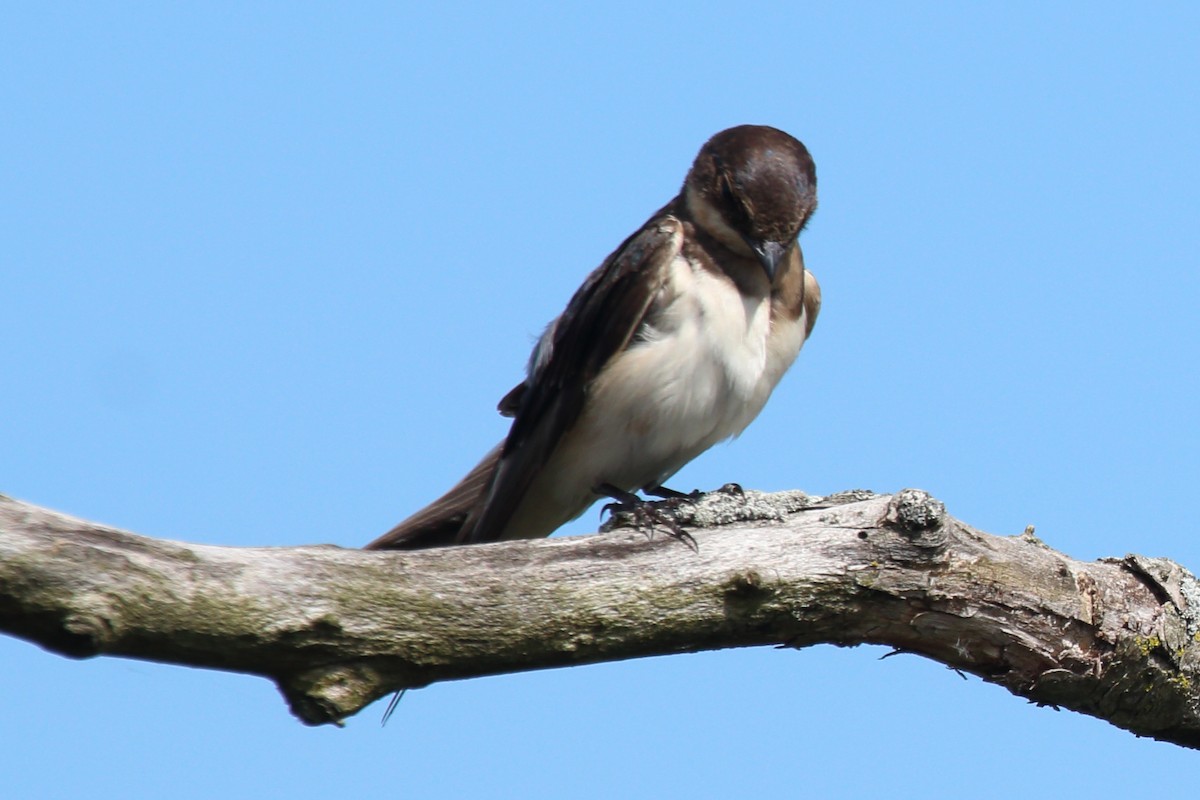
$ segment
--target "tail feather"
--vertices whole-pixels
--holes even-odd
[[[502,443],[494,448],[458,483],[442,496],[367,545],[364,549],[418,549],[455,545],[458,541],[459,534],[468,516],[478,505],[487,489],[499,458]]]

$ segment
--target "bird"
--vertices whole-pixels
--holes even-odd
[[[417,549],[547,536],[604,497],[619,509],[645,507],[637,492],[656,497],[688,497],[662,485],[683,466],[715,444],[740,434],[757,416],[813,329],[821,304],[820,286],[805,266],[798,238],[817,207],[815,164],[804,144],[784,131],[766,125],[739,125],[716,133],[701,147],[678,194],[621,243],[584,281],[561,314],[546,327],[527,361],[525,378],[499,401],[498,411],[512,420],[508,435],[444,495],[365,546],[369,549]]]

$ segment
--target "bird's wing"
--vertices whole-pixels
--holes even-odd
[[[514,514],[537,473],[583,410],[588,387],[614,356],[626,348],[642,324],[648,309],[669,275],[671,262],[682,246],[682,225],[677,218],[660,213],[624,242],[585,281],[562,314],[544,334],[532,356],[527,379],[502,399],[499,410],[514,419],[482,504],[471,514],[458,537],[458,543],[484,542],[497,539]]]
[[[803,256],[797,244],[797,249],[800,260],[800,265],[802,272],[802,278],[801,301],[806,320],[805,339],[809,337],[814,327],[821,308],[821,301],[822,297],[820,286],[814,274],[805,267]]]

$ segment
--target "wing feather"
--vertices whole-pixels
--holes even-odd
[[[498,539],[525,496],[539,469],[544,465],[563,436],[578,419],[585,405],[588,387],[614,356],[626,348],[641,326],[646,313],[669,274],[670,263],[681,247],[682,225],[675,217],[659,214],[629,238],[596,269],[574,295],[563,314],[552,325],[531,360],[530,373],[524,384],[508,394],[501,404],[501,411],[515,417],[482,504],[468,517],[458,537],[458,543],[490,541]]]

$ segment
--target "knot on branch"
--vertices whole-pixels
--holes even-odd
[[[63,655],[76,658],[87,658],[102,654],[107,650],[107,646],[113,637],[113,630],[108,620],[96,614],[75,611],[64,618],[60,635],[53,645]]]
[[[330,724],[341,725],[343,720],[386,692],[382,687],[383,680],[379,672],[367,665],[359,663],[322,666],[278,679],[277,684],[288,703],[293,714],[304,723],[310,725]]]
[[[903,532],[910,534],[918,534],[940,528],[944,522],[946,511],[943,503],[922,490],[912,489],[904,489],[894,495],[888,509],[887,520]]]
[[[915,489],[903,489],[892,496],[884,516],[884,522],[903,536],[905,540],[919,548],[924,554],[922,558],[928,557],[929,552],[945,549],[947,542],[947,536],[944,528],[946,513],[944,504],[924,491]]]

